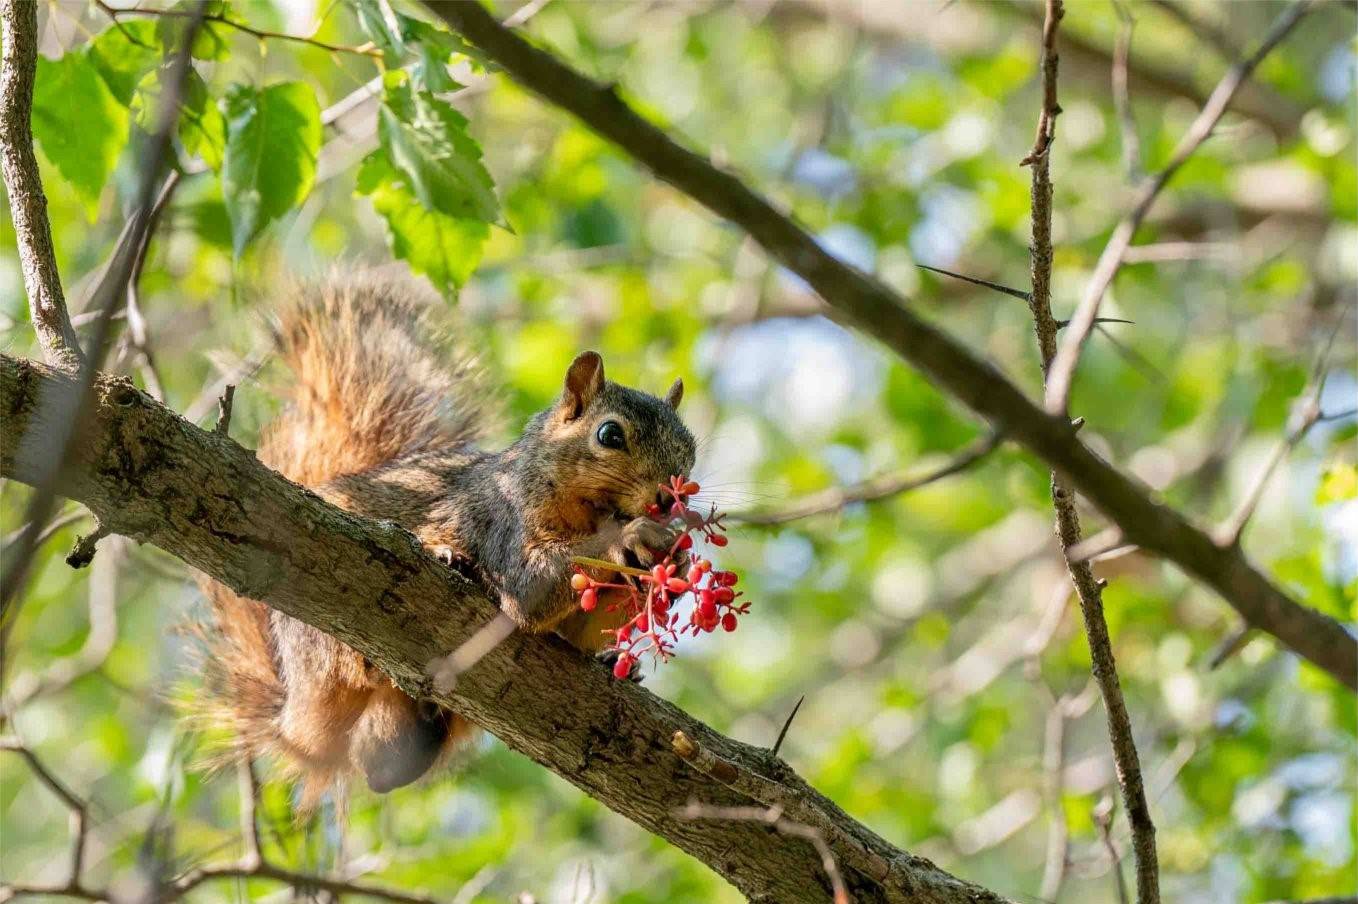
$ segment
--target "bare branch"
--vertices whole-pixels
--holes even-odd
[[[1273,475],[1281,464],[1322,417],[1320,401],[1326,381],[1328,364],[1337,336],[1345,321],[1347,312],[1341,312],[1313,367],[1308,388],[1304,390],[1294,414],[1294,423],[1274,447],[1262,469],[1237,509],[1217,530],[1216,539],[1219,544],[1229,546],[1238,545],[1244,531],[1257,508]]]
[[[1064,10],[1062,3],[1049,1],[1046,5],[1042,32],[1040,61],[1039,65],[1043,94],[1034,147],[1020,162],[1020,166],[1029,166],[1046,154],[1055,136],[1056,117],[1061,113],[1056,94],[1056,76],[1059,59],[1056,49],[1055,39]]]
[[[1134,182],[1140,178],[1142,170],[1139,136],[1131,103],[1128,73],[1135,19],[1120,0],[1114,0],[1114,7],[1121,23],[1115,45],[1112,72],[1112,89],[1115,106],[1120,125],[1121,146],[1124,165],[1128,178]]]
[[[1102,842],[1109,856],[1115,889],[1119,904],[1128,904],[1128,893],[1120,865],[1121,857],[1113,840],[1111,830],[1113,810],[1116,804],[1111,796],[1105,796],[1093,809],[1092,818],[1098,828]]]
[[[1118,781],[1132,826],[1139,904],[1156,904],[1160,901],[1158,864],[1155,836],[1129,716],[1119,682],[1109,631],[1103,612],[1102,590],[1106,583],[1096,580],[1088,561],[1072,561],[1067,552],[1080,544],[1083,535],[1073,489],[1065,475],[1053,470],[1051,477],[1051,493],[1056,516],[1056,530],[1079,601],[1090,651],[1093,675],[1103,697]],[[1029,305],[1033,315],[1044,379],[1049,382],[1053,376],[1053,362],[1056,352],[1057,325],[1051,314],[1052,220],[1052,192],[1049,145],[1032,162],[1032,295]],[[1054,33],[1063,13],[1061,0],[1046,0],[1048,30],[1044,29],[1043,59],[1054,56]],[[1057,67],[1044,65],[1044,107],[1056,105]],[[1047,872],[1044,876],[1044,888],[1048,879],[1058,888],[1064,872],[1064,858],[1059,872],[1052,867],[1050,846]],[[1045,109],[1038,122],[1047,122],[1050,115]],[[1049,734],[1062,729],[1048,724]]]
[[[1292,30],[1313,6],[1312,0],[1300,0],[1284,10],[1254,53],[1231,68],[1218,84],[1173,153],[1168,164],[1139,190],[1131,210],[1116,226],[1098,261],[1052,367],[1046,395],[1046,410],[1058,416],[1067,410],[1074,372],[1083,346],[1092,331],[1101,301],[1120,268],[1135,233],[1163,189],[1182,166],[1210,136],[1239,88],[1259,64]]]
[[[942,466],[922,474],[893,473],[878,476],[847,487],[833,488],[811,494],[781,509],[729,514],[728,519],[754,525],[778,525],[814,515],[840,510],[851,504],[878,501],[920,488],[966,470],[984,458],[1000,444],[1001,436],[991,433],[968,446]]]
[[[1076,437],[1067,419],[1051,417],[1010,382],[961,343],[914,314],[907,302],[880,282],[829,254],[815,239],[734,176],[679,145],[626,104],[611,87],[598,84],[498,24],[478,3],[432,3],[428,9],[473,42],[511,77],[550,102],[570,112],[663,179],[748,232],[774,259],[801,277],[845,320],[879,340],[985,418],[1008,438],[1020,443],[1066,474],[1072,485],[1146,550],[1168,558],[1218,591],[1249,623],[1273,635],[1351,688],[1358,688],[1358,642],[1336,620],[1298,604],[1235,550],[1219,548],[1208,535],[1178,512],[1154,500],[1147,488],[1104,461]]]
[[[88,808],[85,802],[79,798],[50,771],[35,754],[15,736],[0,737],[0,749],[17,753],[23,758],[40,782],[61,801],[70,814],[71,849],[67,881],[59,889],[59,893],[83,897],[89,896],[81,887],[81,876],[88,835]],[[7,900],[6,887],[0,883],[0,900]]]
[[[34,82],[37,62],[37,4],[31,0],[0,0],[0,29],[3,33],[3,58],[0,62],[0,167],[6,187],[32,323],[47,362],[74,372],[86,363],[67,310],[57,267],[46,203],[34,149],[31,121]]]
[[[771,826],[781,834],[804,838],[814,846],[821,858],[822,865],[832,888],[832,900],[837,904],[849,904],[851,899],[832,852],[819,831],[812,827],[793,822],[783,817],[781,810],[775,807],[765,809],[757,807],[719,807],[692,802],[679,812],[680,818],[691,820],[728,820],[757,822]]]
[[[178,169],[172,169],[167,175],[151,208],[143,234],[136,250],[127,283],[125,308],[128,329],[125,340],[134,354],[148,391],[156,398],[163,401],[165,397],[162,383],[154,359],[147,325],[141,309],[139,285],[151,242],[162,215],[180,182],[180,175]]]

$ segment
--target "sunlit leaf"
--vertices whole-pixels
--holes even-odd
[[[233,249],[238,257],[249,240],[270,222],[294,207],[308,194],[314,180],[316,160],[321,142],[320,108],[310,88],[298,82],[284,82],[259,90],[244,86],[234,86],[227,99],[227,138],[223,162],[223,193],[232,225]]]
[[[103,187],[115,166],[128,135],[128,112],[111,92],[88,56],[81,52],[71,52],[54,61],[41,56],[38,60],[32,121],[34,134],[43,152],[75,190],[86,206],[86,213],[92,219]]]

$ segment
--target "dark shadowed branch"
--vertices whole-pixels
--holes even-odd
[[[1071,484],[1144,548],[1169,559],[1212,587],[1252,625],[1278,637],[1285,645],[1317,664],[1348,687],[1358,687],[1358,642],[1335,620],[1297,603],[1232,547],[1219,547],[1209,535],[1176,511],[1155,499],[1149,489],[1110,465],[1078,439],[1068,420],[1051,416],[969,348],[912,312],[906,301],[877,280],[834,257],[810,235],[736,177],[681,146],[631,108],[613,86],[596,83],[501,25],[476,3],[430,3],[429,9],[474,43],[506,73],[548,101],[568,111],[655,173],[717,214],[741,226],[777,260],[807,281],[840,316],[893,350],[986,419],[1007,438],[1024,445],[1066,475]]]

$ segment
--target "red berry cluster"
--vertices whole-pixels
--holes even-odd
[[[718,626],[730,633],[738,628],[738,617],[749,611],[750,602],[736,602],[741,595],[733,589],[739,580],[735,572],[715,570],[711,561],[691,553],[696,532],[714,546],[724,547],[728,542],[721,516],[714,507],[705,516],[690,508],[689,499],[701,490],[697,483],[678,475],[660,489],[673,500],[666,510],[656,503],[647,507],[647,514],[659,523],[675,526],[680,532],[667,552],[650,570],[611,565],[621,575],[615,583],[593,579],[578,563],[570,585],[580,596],[580,609],[593,612],[603,596],[607,612],[622,610],[625,620],[606,649],[618,652],[613,674],[620,679],[627,678],[641,655],[647,652],[665,662],[671,655],[681,633],[713,633]],[[679,610],[683,604],[692,605],[685,621]],[[586,562],[597,567],[610,563]]]

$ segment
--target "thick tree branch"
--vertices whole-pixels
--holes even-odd
[[[1129,715],[1121,689],[1108,626],[1103,611],[1102,591],[1107,582],[1096,579],[1089,561],[1072,559],[1068,553],[1082,541],[1082,529],[1073,488],[1061,473],[1054,471],[1051,478],[1051,494],[1056,517],[1056,532],[1067,561],[1068,570],[1080,604],[1091,657],[1092,672],[1103,699],[1118,780],[1131,825],[1136,864],[1138,904],[1158,904],[1160,897],[1155,835]],[[1050,148],[1054,135],[1048,132],[1045,144],[1028,159],[1032,162],[1031,191],[1033,241],[1031,255],[1032,293],[1029,300],[1037,334],[1044,380],[1049,378],[1056,351],[1057,324],[1051,310],[1052,234],[1052,185],[1050,177]],[[1046,0],[1046,22],[1042,49],[1043,109],[1039,118],[1039,137],[1045,125],[1054,122],[1057,110],[1057,66],[1056,31],[1064,12],[1061,0]]]
[[[34,152],[31,122],[33,89],[37,59],[37,4],[31,0],[0,0],[0,35],[3,39],[3,57],[0,61],[0,167],[8,195],[32,323],[47,362],[74,371],[85,362],[69,316],[56,264],[47,205]]]
[[[613,88],[592,81],[500,25],[477,3],[430,3],[428,8],[477,45],[513,78],[552,103],[572,113],[672,185],[747,231],[776,259],[808,282],[844,318],[888,346],[986,419],[1006,437],[1024,445],[1066,476],[1070,483],[1123,529],[1130,541],[1167,558],[1218,591],[1252,625],[1271,634],[1351,688],[1358,688],[1358,643],[1338,622],[1291,599],[1248,561],[1238,549],[1222,547],[1181,514],[1156,500],[1150,490],[1101,459],[1077,438],[1068,420],[1048,415],[991,365],[976,357],[966,346],[909,311],[905,301],[882,283],[834,257],[811,236],[738,179],[681,146],[623,102]]]
[[[1130,211],[1116,226],[1098,261],[1052,366],[1047,385],[1046,408],[1049,413],[1060,414],[1067,410],[1075,370],[1084,344],[1094,327],[1100,304],[1122,264],[1136,232],[1160,193],[1176,173],[1211,135],[1238,90],[1258,65],[1292,30],[1312,7],[1312,0],[1301,0],[1284,10],[1254,53],[1232,67],[1220,81],[1175,149],[1168,164],[1139,190]]]
[[[61,492],[84,502],[109,529],[160,547],[230,587],[326,631],[361,652],[409,692],[449,706],[611,808],[705,862],[755,902],[825,901],[825,871],[814,848],[751,823],[727,821],[697,824],[674,815],[693,799],[719,806],[751,806],[748,795],[712,781],[683,762],[670,746],[676,730],[798,806],[798,812],[816,813],[863,862],[886,865],[881,879],[844,864],[843,878],[853,900],[980,904],[1004,900],[903,852],[855,821],[766,751],[730,740],[631,682],[613,682],[606,670],[557,639],[512,634],[464,672],[446,694],[433,690],[425,665],[470,639],[499,612],[483,590],[437,562],[405,530],[352,516],[277,475],[227,436],[196,428],[124,379],[101,376],[95,381],[91,411],[61,477]],[[45,392],[61,391],[75,379],[45,365],[0,356],[0,413],[7,427],[0,437],[0,476],[29,482],[36,465],[18,454],[24,440],[49,428],[38,401]]]

